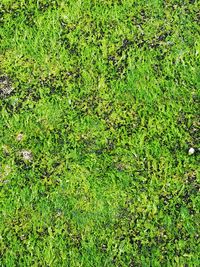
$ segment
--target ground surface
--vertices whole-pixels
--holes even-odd
[[[1,193],[0,246],[1,266],[82,266],[86,267],[93,266],[199,266],[199,185],[200,178],[198,172],[199,148],[199,123],[198,116],[200,79],[199,72],[200,37],[199,32],[199,1],[152,0],[142,1],[126,0],[46,1],[2,0],[0,5],[1,9],[1,24],[0,123],[0,179]]]

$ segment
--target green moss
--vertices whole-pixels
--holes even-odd
[[[199,240],[199,133],[198,111],[199,101],[199,49],[198,18],[199,5],[198,1],[94,1],[14,1],[3,0],[1,4],[2,26],[0,89],[0,180],[1,192],[0,253],[2,266],[184,266],[198,266]],[[194,153],[190,155],[189,148],[194,148]]]

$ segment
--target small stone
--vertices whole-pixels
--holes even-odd
[[[0,96],[6,97],[4,96],[9,95],[11,94],[11,92],[15,89],[12,86],[10,81],[8,77],[4,75],[2,76],[0,76]]]
[[[31,151],[23,150],[22,149],[21,153],[23,157],[24,160],[31,161],[33,157],[32,154],[32,152]]]
[[[24,136],[22,133],[19,133],[16,138],[17,141],[22,141],[22,140]]]
[[[190,156],[191,155],[194,154],[195,150],[195,149],[191,147],[188,152]]]

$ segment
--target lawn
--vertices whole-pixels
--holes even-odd
[[[200,214],[200,174],[198,164],[200,160],[200,27],[200,2],[193,0],[73,0],[1,0],[0,6],[1,40],[0,45],[0,205],[0,266],[5,267],[19,266],[42,267],[105,267],[156,267],[175,266],[182,267],[199,266],[200,244]]]

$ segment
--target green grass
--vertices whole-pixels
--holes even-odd
[[[0,120],[0,172],[1,200],[0,233],[0,266],[51,266],[90,267],[176,266],[180,267],[199,266],[199,236],[200,180],[198,163],[200,147],[199,128],[200,48],[199,25],[199,1],[159,0],[126,0],[46,1],[2,0],[0,5],[1,13],[1,25]],[[194,148],[195,152],[190,155],[189,148]]]

